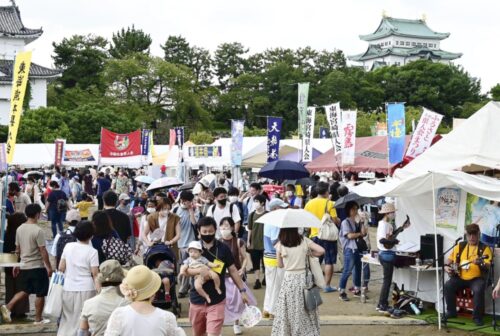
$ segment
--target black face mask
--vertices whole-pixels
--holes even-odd
[[[223,199],[218,200],[218,203],[222,206],[226,206],[227,202],[227,198]]]
[[[208,244],[215,240],[215,234],[206,235],[200,234],[201,239],[206,243]]]

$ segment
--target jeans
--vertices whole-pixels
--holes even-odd
[[[349,276],[353,273],[353,281],[355,288],[359,289],[361,286],[361,254],[356,250],[351,249],[347,247],[344,251],[344,266],[339,285],[339,290],[343,291],[346,287]]]
[[[379,254],[379,260],[382,266],[383,270],[383,282],[379,298],[379,306],[388,306],[388,298],[392,281],[394,268],[395,258],[396,255],[394,251],[381,251]]]
[[[455,276],[450,278],[445,284],[444,288],[444,292],[446,303],[446,309],[449,315],[456,315],[456,291],[460,289],[469,288],[473,291],[473,304],[474,308],[473,313],[473,318],[482,319],[485,304],[484,299],[485,295],[486,281],[482,278],[477,278],[470,280],[464,280],[460,278]]]
[[[66,216],[66,212],[60,212],[53,208],[49,208],[49,217],[51,221],[51,226],[53,237],[54,239],[58,231],[61,232],[63,231],[63,224],[65,220]]]

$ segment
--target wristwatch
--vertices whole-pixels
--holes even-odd
[[[245,289],[247,288],[245,288],[239,289],[239,292],[242,293],[246,293],[247,290]]]

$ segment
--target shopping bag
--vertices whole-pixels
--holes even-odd
[[[47,297],[45,301],[44,310],[44,314],[52,316],[59,318],[62,312],[62,299],[64,280],[64,273],[60,272],[54,272],[50,280],[49,290]]]
[[[260,322],[262,318],[262,314],[258,307],[245,305],[246,306],[239,320],[242,325],[246,328],[250,328],[256,325]]]

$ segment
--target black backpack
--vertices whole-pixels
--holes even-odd
[[[68,209],[67,201],[64,199],[59,199],[57,202],[57,211],[60,212],[66,212]]]
[[[67,230],[65,232],[61,232],[56,246],[56,256],[59,260],[61,258],[64,248],[66,244],[72,242],[76,242],[77,240],[76,238],[71,231]]]

